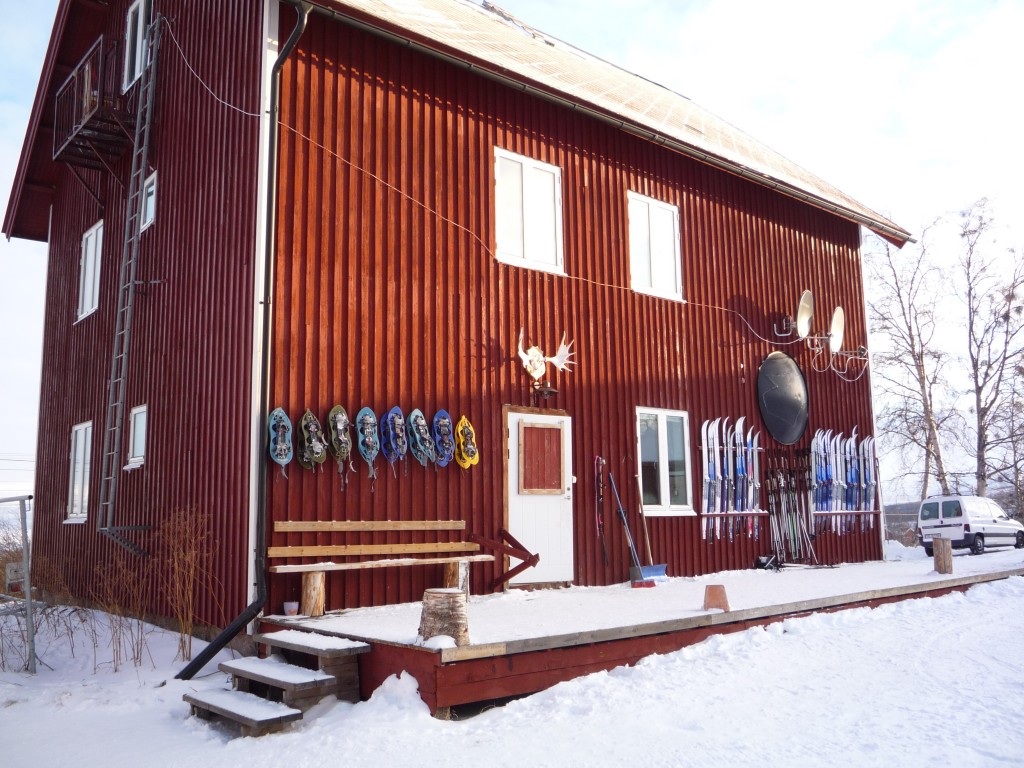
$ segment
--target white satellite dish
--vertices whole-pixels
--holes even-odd
[[[845,326],[845,316],[843,308],[838,305],[833,314],[830,328],[829,341],[829,349],[831,354],[835,355],[841,350],[843,341]]]
[[[796,319],[796,328],[799,338],[806,339],[810,332],[810,327],[813,314],[813,296],[810,290],[805,290],[802,294],[799,302]]]

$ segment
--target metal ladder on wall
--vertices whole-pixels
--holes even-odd
[[[144,529],[148,526],[117,526],[113,524],[118,477],[121,470],[120,461],[133,309],[140,241],[143,194],[148,166],[149,144],[157,66],[157,55],[164,17],[157,15],[147,31],[148,56],[140,76],[131,170],[127,191],[123,248],[119,279],[118,298],[105,420],[98,522],[98,531],[134,554],[144,556],[146,551],[125,537],[124,532]]]

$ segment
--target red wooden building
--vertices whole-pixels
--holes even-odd
[[[87,597],[99,567],[125,553],[142,567],[161,522],[180,509],[196,509],[209,519],[215,585],[201,596],[200,619],[215,627],[276,610],[299,592],[299,574],[268,572],[271,565],[349,562],[382,553],[455,549],[456,531],[422,531],[420,523],[456,521],[496,560],[471,565],[472,592],[500,588],[513,565],[492,543],[509,534],[540,560],[512,577],[511,584],[609,584],[628,579],[631,557],[609,482],[612,475],[641,553],[676,577],[750,566],[774,550],[770,509],[799,503],[816,559],[830,563],[881,558],[881,526],[874,497],[815,511],[813,435],[871,435],[870,373],[860,348],[867,344],[860,247],[862,225],[901,246],[910,234],[679,95],[552,39],[495,9],[464,0],[186,3],[179,0],[61,1],[4,225],[6,236],[49,241],[49,259],[34,540],[36,556]],[[376,459],[376,481],[357,452],[340,476],[332,459],[307,471],[292,461],[283,474],[268,456],[268,414],[281,406],[297,428],[307,409],[324,423],[337,404],[355,421],[358,411],[464,415],[474,428],[480,461],[471,466]],[[707,499],[702,424],[726,417],[760,433],[760,501]],[[326,589],[328,609],[415,600],[441,579],[440,564],[329,570]],[[521,329],[526,347],[554,359],[563,335],[572,343],[571,373],[548,366],[535,383],[518,352]],[[790,327],[805,289],[818,306],[803,340]],[[837,355],[829,351],[829,315],[845,308],[845,340]],[[599,504],[596,457],[604,458],[605,499]],[[766,358],[791,366],[782,387]],[[149,609],[167,614],[167,600],[154,588]],[[787,387],[778,413],[772,388]],[[770,430],[765,417],[792,423]]]

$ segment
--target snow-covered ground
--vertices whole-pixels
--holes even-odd
[[[1024,634],[1024,578],[1010,578],[949,596],[787,620],[767,628],[720,636],[676,653],[649,657],[636,666],[581,678],[462,721],[434,720],[416,694],[416,682],[407,675],[389,680],[365,703],[322,702],[290,731],[258,738],[232,738],[224,728],[191,718],[180,696],[189,690],[224,686],[226,677],[218,672],[193,681],[174,681],[176,636],[157,630],[149,634],[144,665],[111,670],[109,640],[100,616],[95,640],[80,632],[72,649],[66,631],[43,632],[38,653],[45,664],[35,677],[13,672],[0,673],[0,766],[101,768],[120,766],[488,766],[819,766],[830,762],[847,766],[1021,765],[1024,760],[1024,666],[1020,662],[1020,639]],[[955,574],[1024,566],[1024,552],[1003,550],[979,557],[955,556]],[[902,561],[869,565],[868,570],[930,567],[921,550],[893,550]],[[832,570],[795,570],[773,575],[812,584],[824,574],[848,572],[852,565]],[[660,588],[623,593],[646,599]]]

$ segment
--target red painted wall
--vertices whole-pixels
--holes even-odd
[[[322,474],[291,468],[288,479],[272,474],[270,506],[274,520],[465,518],[471,531],[492,538],[504,524],[502,405],[535,406],[515,345],[519,330],[551,353],[564,331],[574,340],[577,366],[570,375],[557,374],[558,395],[543,403],[573,416],[576,584],[605,584],[626,579],[629,555],[609,503],[605,508],[610,563],[605,566],[595,528],[592,467],[595,454],[607,457],[627,506],[635,496],[637,405],[689,411],[692,469],[699,476],[700,422],[727,415],[761,427],[756,401],[756,371],[772,349],[790,351],[805,372],[810,397],[810,426],[794,450],[806,450],[815,428],[872,433],[868,376],[852,384],[812,369],[806,348],[773,341],[772,325],[794,311],[802,289],[812,288],[820,311],[813,330],[821,334],[834,305],[846,308],[848,347],[866,343],[858,228],[854,224],[484,78],[317,16],[284,69],[272,400],[297,418],[309,407],[322,419],[336,402],[353,414],[367,404],[378,414],[393,406],[468,415],[481,442],[482,462],[471,470],[423,468],[414,462],[394,475],[387,466],[373,485],[361,460],[345,491],[331,463]],[[509,266],[494,259],[493,148],[502,147],[561,167],[566,277]],[[639,295],[629,289],[627,189],[679,205],[685,304]],[[697,516],[649,519],[655,562],[667,563],[672,576],[746,567],[770,547],[764,520],[760,539],[704,541]],[[328,583],[329,608],[414,600],[440,579],[437,567],[331,573]],[[815,544],[826,563],[880,558],[877,529],[844,535],[822,534]],[[272,579],[271,608],[298,592],[299,576],[285,575]],[[273,545],[338,543],[330,534],[271,534]],[[473,565],[473,590],[483,591],[500,566]]]
[[[219,626],[232,619],[248,601],[248,435],[256,213],[258,119],[218,103],[186,67],[186,59],[219,98],[249,113],[259,112],[261,29],[260,5],[244,0],[199,4],[170,0],[155,0],[155,10],[173,19],[160,47],[150,161],[158,176],[156,224],[142,233],[138,278],[146,283],[136,292],[126,415],[134,405],[149,405],[145,467],[120,475],[114,523],[119,526],[157,526],[173,511],[191,506],[210,517],[208,534],[218,550],[210,568],[218,591],[199,589],[199,619]],[[96,531],[104,422],[124,224],[125,192],[131,159],[127,152],[112,173],[85,171],[82,177],[104,203],[102,210],[65,166],[57,164],[50,240],[34,528],[35,568],[54,574],[84,598],[96,592],[98,570],[126,553]],[[89,419],[93,422],[89,520],[80,524],[66,523],[71,426]],[[81,235],[99,219],[105,219],[99,311],[75,322]],[[111,2],[102,29],[109,43],[122,45],[127,1]],[[165,614],[170,611],[161,590],[151,589],[146,609]],[[128,556],[129,567],[140,575],[153,561]],[[140,532],[129,537],[151,550],[156,546],[151,533]],[[46,124],[52,123],[52,93],[44,111]],[[78,46],[84,52],[95,39],[92,31]]]

